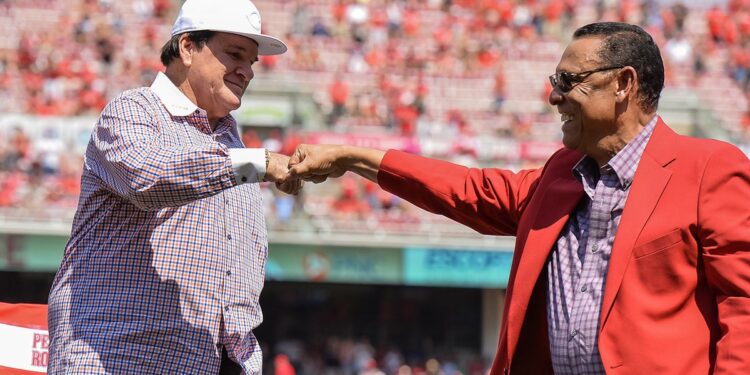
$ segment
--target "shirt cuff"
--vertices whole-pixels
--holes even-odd
[[[262,181],[266,171],[266,158],[265,149],[261,148],[230,148],[229,152],[232,168],[235,172],[235,179],[238,184],[249,183],[253,183]]]

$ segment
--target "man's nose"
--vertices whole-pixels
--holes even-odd
[[[556,105],[560,104],[564,100],[564,96],[560,93],[556,87],[553,87],[548,97],[548,102],[552,105]]]
[[[250,82],[254,77],[254,72],[252,68],[252,64],[250,63],[246,63],[248,64],[243,64],[238,67],[236,71],[238,75],[242,77],[245,82]]]

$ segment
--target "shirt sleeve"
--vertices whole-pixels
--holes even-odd
[[[238,185],[243,183],[262,182],[266,171],[266,150],[262,148],[230,148],[229,153],[231,161],[231,166],[235,173],[235,181]]]
[[[176,140],[182,134],[166,134],[158,120],[148,109],[149,105],[146,99],[133,94],[123,94],[112,101],[103,111],[94,129],[86,155],[85,165],[94,175],[98,176],[107,188],[143,210],[155,210],[183,205],[218,193],[225,189],[236,186],[236,174],[226,145],[216,142],[189,143]]]

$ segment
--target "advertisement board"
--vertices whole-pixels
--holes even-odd
[[[270,243],[266,271],[266,279],[280,281],[407,285],[482,288],[506,288],[513,253],[509,249],[489,250],[451,249],[412,246],[403,248]],[[0,234],[0,270],[30,272],[55,272],[60,264],[67,239],[65,236],[39,235]]]
[[[411,285],[444,286],[491,288],[505,288],[507,284],[513,253],[505,251],[480,251],[410,247],[404,249],[404,284]]]

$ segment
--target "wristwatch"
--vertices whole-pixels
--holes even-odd
[[[263,181],[267,181],[266,176],[268,173],[269,164],[270,160],[270,154],[268,150],[269,149],[265,149],[265,172],[263,177]]]

